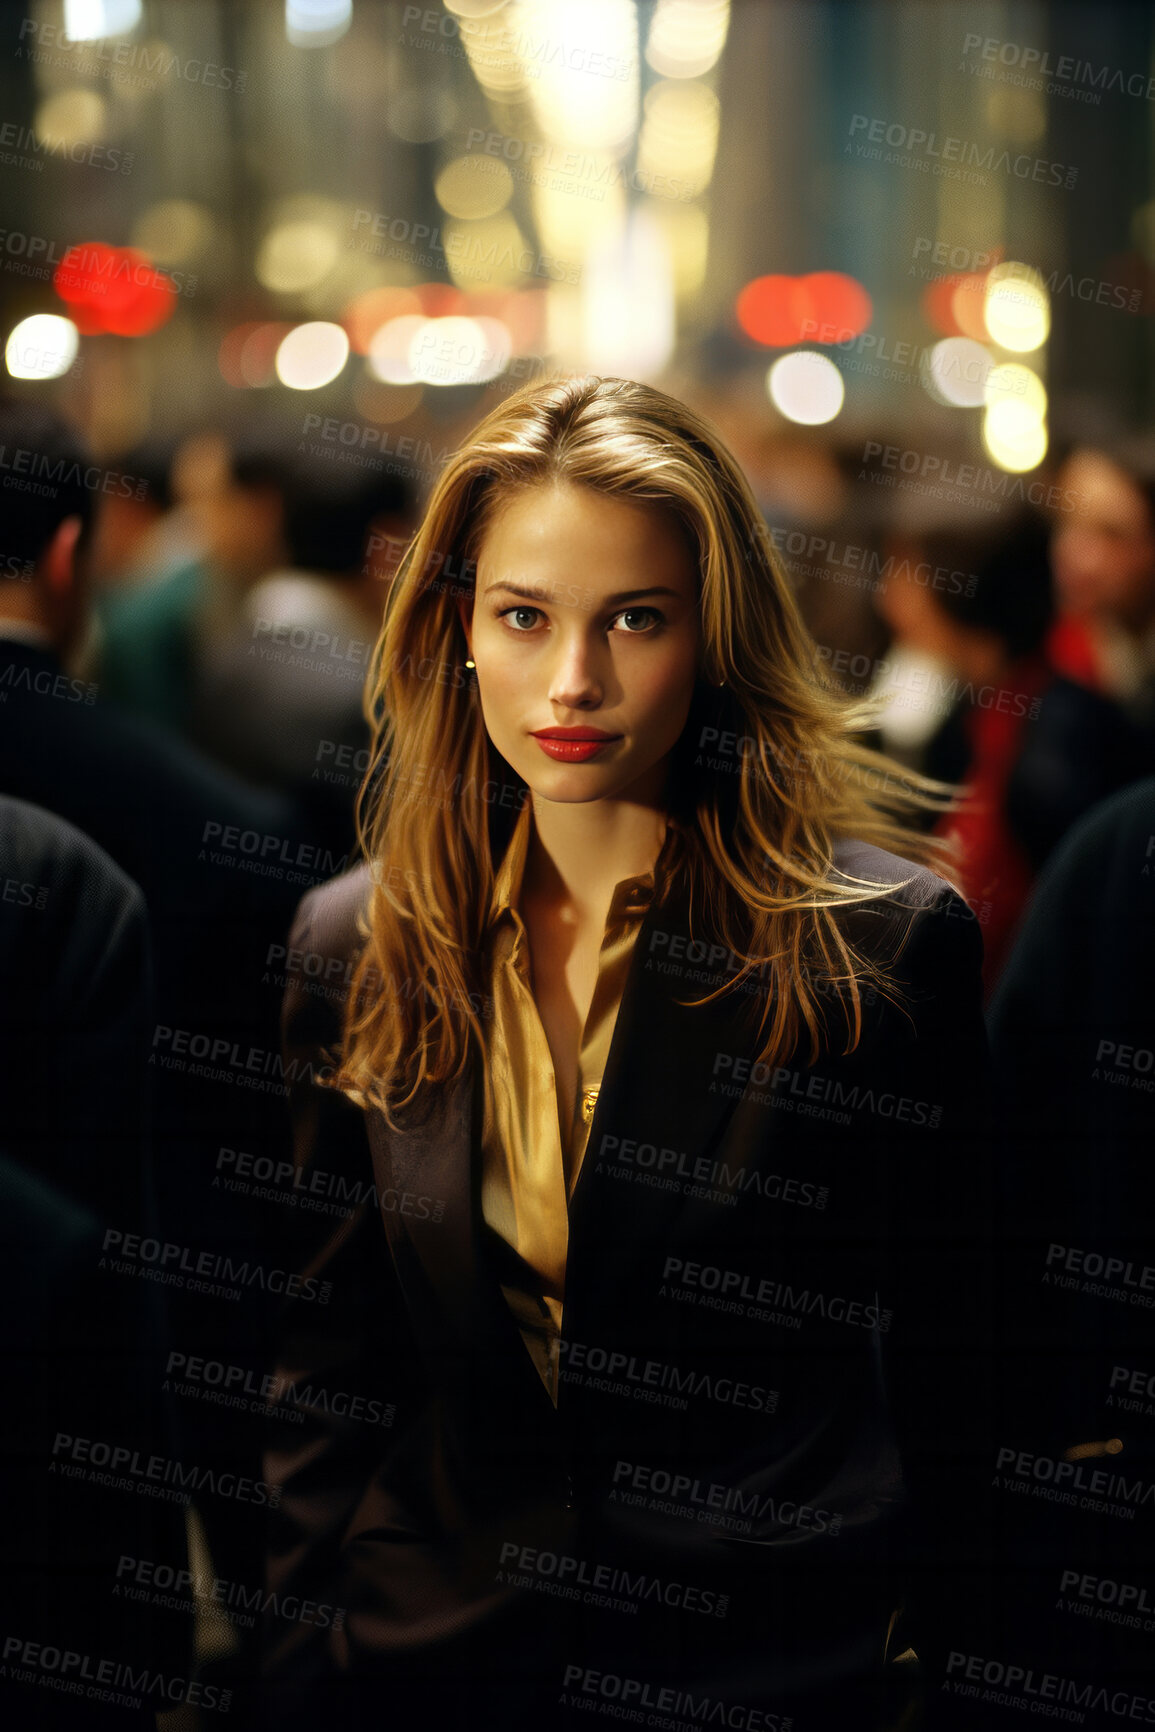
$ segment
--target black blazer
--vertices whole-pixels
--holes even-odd
[[[1000,1207],[1005,1322],[1002,1364],[1006,1386],[1003,1458],[992,1494],[1015,1554],[1014,1657],[1064,1675],[1155,1698],[1151,1565],[1155,1534],[1155,1249],[1152,1230],[1151,1160],[1155,1137],[1155,779],[1149,777],[1096,806],[1065,838],[1042,876],[990,1010],[996,1096],[1007,1150]],[[1081,1444],[1077,1467],[1063,1458]]]
[[[693,941],[681,903],[649,909],[637,941],[571,1212],[559,1402],[554,1411],[501,1296],[479,1198],[480,1097],[475,1073],[438,1092],[400,1134],[311,1079],[336,1034],[369,878],[364,866],[308,894],[298,913],[284,1023],[302,1204],[298,1266],[319,1286],[287,1311],[278,1378],[286,1422],[264,1470],[285,1489],[272,1540],[269,1586],[344,1607],[340,1630],[269,1640],[269,1699],[326,1702],[364,1678],[367,1702],[408,1703],[414,1724],[436,1708],[465,1727],[497,1705],[509,1724],[564,1725],[607,1700],[686,1718],[687,1699],[759,1710],[749,1725],[869,1724],[891,1613],[911,1567],[921,1572],[908,1604],[926,1666],[959,1636],[950,1591],[982,1562],[966,1499],[987,1461],[990,1319],[986,1280],[988,1059],[981,1012],[980,930],[962,900],[935,874],[861,842],[838,844],[836,869],[898,886],[845,921],[860,948],[898,961],[906,1008],[868,991],[861,1043],[847,1056],[834,1041],[812,1066],[801,1053],[770,1071],[756,1065],[762,985],[699,1010],[679,1005],[728,979],[724,948]]]
[[[46,808],[90,835],[145,895],[156,990],[145,1035],[152,1094],[152,1170],[160,1238],[178,1247],[185,1271],[205,1255],[257,1271],[239,1303],[227,1281],[205,1282],[188,1275],[162,1289],[171,1351],[250,1374],[267,1358],[271,1309],[262,1280],[279,1280],[265,1236],[265,1205],[249,1191],[224,1187],[241,1156],[273,1165],[288,1144],[288,1108],[281,1082],[278,1025],[285,939],[302,886],[331,876],[345,862],[317,842],[288,800],[245,787],[177,740],[107,701],[94,686],[68,676],[51,650],[3,638],[0,620],[0,791]],[[251,1409],[178,1394],[179,1455],[203,1470],[257,1480],[263,1439]],[[196,1495],[217,1575],[256,1595],[263,1565],[262,1512],[258,1504],[199,1491]],[[83,1079],[66,1078],[66,1098],[82,1132],[95,1107]],[[247,1664],[219,1650],[211,1665],[231,1683]],[[107,1223],[128,1232],[134,1223],[121,1217]],[[135,1288],[141,1279],[128,1273],[119,1278]],[[180,1565],[166,1552],[155,1562]]]
[[[103,1242],[108,1226],[145,1235],[155,1230],[150,1207],[148,1149],[148,1045],[152,1022],[152,967],[142,892],[87,835],[38,807],[0,795],[0,1353],[5,1367],[4,1422],[0,1430],[0,1611],[9,1651],[0,1679],[7,1725],[152,1727],[158,1699],[142,1684],[139,1711],[59,1690],[61,1651],[114,1661],[137,1675],[188,1676],[192,1622],[125,1594],[117,1579],[125,1555],[187,1568],[184,1510],[132,1490],[131,1480],[91,1465],[113,1446],[142,1459],[173,1456],[158,1290],[148,1281],[126,1281],[110,1269]]]

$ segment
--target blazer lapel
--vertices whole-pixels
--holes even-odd
[[[395,1193],[386,1206],[385,1219],[396,1252],[408,1245],[424,1269],[447,1311],[458,1314],[468,1309],[476,1281],[476,1241],[470,1196],[471,1105],[468,1075],[433,1092],[421,1117],[400,1115],[401,1132],[394,1134],[378,1109],[369,1111],[369,1135],[383,1183]]]
[[[550,1424],[556,1412],[526,1349],[485,1250],[478,1177],[481,1125],[479,1082],[469,1073],[431,1094],[422,1117],[401,1118],[402,1130],[395,1135],[377,1109],[368,1111],[369,1136],[381,1182],[395,1191],[384,1218],[401,1285],[411,1302],[414,1318],[429,1347],[457,1380],[482,1377],[491,1396],[506,1409]]]
[[[753,1060],[760,1046],[753,1006],[762,1003],[762,993],[731,992],[707,1007],[693,1004],[733,976],[687,958],[709,953],[709,942],[694,944],[684,904],[648,911],[641,928],[624,991],[584,1159],[571,1201],[566,1296],[567,1325],[596,1291],[599,1306],[611,1303],[615,1270],[628,1271],[641,1238],[661,1238],[678,1211],[693,1205],[695,1166],[714,1149],[742,1091],[728,1080],[741,1059]]]

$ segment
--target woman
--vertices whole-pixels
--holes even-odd
[[[1147,435],[1095,446],[1077,445],[1067,457],[1057,478],[1062,498],[1072,503],[1057,516],[1051,550],[1058,617],[1048,647],[1059,672],[1116,702],[1138,736],[1129,769],[1129,780],[1150,773],[1155,745],[1155,447]]]
[[[350,1696],[350,1712],[407,1724],[566,1726],[595,1711],[652,1725],[872,1726],[903,1569],[917,1553],[939,1564],[948,1519],[958,1526],[967,1428],[980,1413],[982,1120],[986,1075],[978,927],[958,895],[925,865],[942,847],[894,818],[934,803],[937,791],[854,742],[867,710],[825,682],[743,476],[710,426],[664,393],[625,380],[588,378],[534,384],[503,402],[447,464],[393,586],[370,684],[376,743],[359,810],[367,864],[306,897],[295,925],[286,1024],[299,1187],[336,1210],[299,1257],[322,1307],[303,1289],[282,1350],[279,1391],[289,1419],[267,1470],[284,1488],[269,1585],[344,1608],[335,1636],[301,1627],[269,1656],[289,1702]]]

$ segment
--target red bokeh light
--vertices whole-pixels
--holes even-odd
[[[291,321],[250,320],[239,324],[228,331],[222,339],[218,351],[218,367],[224,381],[235,389],[262,388],[272,384],[275,378],[275,357],[280,344],[294,327]]]
[[[857,336],[869,326],[873,312],[871,298],[861,284],[844,273],[828,271],[809,274],[801,280],[802,289],[809,297],[819,329],[808,338],[818,343],[841,342]]]
[[[53,280],[57,293],[69,305],[75,322],[84,334],[104,332],[127,336],[142,336],[156,330],[170,318],[176,303],[176,289],[171,279],[156,269],[141,251],[131,248],[117,248],[96,241],[70,247],[57,269]]]
[[[809,298],[801,289],[797,279],[783,275],[768,275],[754,279],[741,290],[737,298],[735,310],[738,323],[745,334],[756,342],[768,347],[786,347],[801,341],[801,326],[812,316]]]
[[[826,271],[795,277],[777,274],[755,278],[740,291],[734,308],[739,326],[753,340],[767,347],[788,347],[804,341],[830,345],[857,336],[869,324],[873,310],[869,295],[856,280],[840,272]]]
[[[960,280],[957,276],[946,276],[938,279],[927,286],[922,295],[922,308],[924,316],[933,330],[943,337],[963,335],[962,330],[955,317],[952,305],[953,297]]]
[[[354,352],[363,355],[368,353],[372,337],[381,326],[393,318],[421,312],[422,308],[417,295],[411,288],[388,286],[366,291],[356,296],[346,307],[341,319]]]
[[[415,290],[420,306],[420,311],[425,317],[436,318],[465,314],[468,306],[468,298],[464,292],[449,284],[429,282],[418,285]]]

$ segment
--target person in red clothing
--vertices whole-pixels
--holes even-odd
[[[1068,677],[1115,699],[1147,736],[1151,754],[1146,769],[1155,769],[1155,443],[1148,437],[1104,446],[1075,446],[1062,467],[1058,482],[1076,501],[1056,522],[1051,549],[1057,616],[1048,641],[1048,652],[1057,668]]]
[[[999,974],[1041,865],[1067,829],[1090,806],[1137,775],[1135,742],[1125,717],[1111,699],[1059,671],[1047,652],[1053,609],[1046,520],[1030,510],[1004,524],[926,529],[918,538],[918,560],[902,560],[879,597],[880,610],[900,643],[933,656],[949,670],[942,684],[951,707],[925,747],[918,768],[944,781],[965,784],[966,798],[935,824],[936,833],[954,840],[960,878],[984,936],[984,981],[989,995]],[[919,571],[945,572],[962,580],[934,585],[917,580]]]

